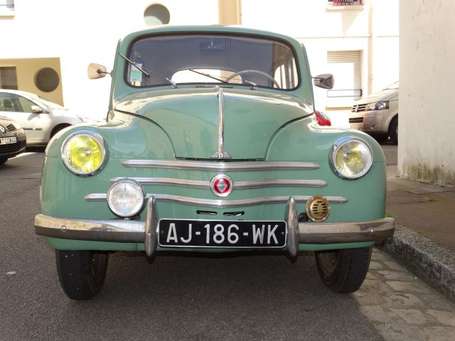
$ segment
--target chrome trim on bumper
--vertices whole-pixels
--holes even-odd
[[[235,181],[233,185],[233,189],[250,189],[255,188],[278,187],[292,187],[296,186],[303,187],[324,187],[327,185],[327,181],[316,179],[271,179],[269,180],[245,181]],[[210,188],[210,181],[200,180],[195,180],[174,178],[154,177],[116,177],[111,179],[111,182],[128,179],[144,185],[178,185],[190,187],[205,188]]]
[[[144,223],[140,221],[122,220],[100,220],[72,219],[58,218],[39,214],[35,216],[34,224],[36,233],[48,237],[82,240],[103,241],[130,242],[144,242]]]
[[[392,235],[395,228],[395,222],[394,218],[385,218],[376,220],[361,222],[318,223],[299,223],[299,243],[340,243],[353,242],[370,241],[381,242]]]
[[[145,250],[148,256],[152,256],[156,253],[157,245],[157,213],[155,209],[156,198],[151,198],[147,205],[147,222],[123,220],[95,220],[58,218],[39,214],[35,216],[35,230],[38,235],[57,238],[83,240],[117,242],[128,242],[145,243]],[[322,244],[371,241],[380,242],[393,235],[395,223],[393,218],[385,218],[371,221],[357,222],[325,223],[297,223],[297,215],[294,198],[288,198],[287,212],[288,236],[287,252],[292,257],[296,257],[299,243],[307,243]]]
[[[238,207],[265,204],[274,204],[287,203],[290,197],[286,196],[273,196],[259,197],[244,199],[225,200],[223,199],[208,199],[166,194],[147,194],[146,197],[149,198],[154,197],[158,200],[163,201],[169,201],[191,205],[198,205],[210,207]],[[84,199],[88,201],[106,201],[106,193],[92,193],[85,196]],[[339,196],[324,196],[330,203],[345,203],[348,201],[345,197]],[[294,200],[297,202],[305,202],[313,196],[293,196]]]
[[[171,160],[143,160],[126,160],[122,162],[123,166],[128,167],[156,168],[175,169],[209,170],[224,171],[249,171],[274,170],[280,170],[317,169],[321,166],[317,163],[311,162],[298,162],[276,161],[254,161],[230,162],[208,161]]]

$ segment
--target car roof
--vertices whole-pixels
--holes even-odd
[[[0,93],[9,93],[21,95],[31,97],[39,97],[39,96],[33,93],[20,90],[2,89],[0,89]]]
[[[275,38],[288,41],[292,41],[299,44],[297,40],[289,36],[288,36],[274,32],[263,30],[249,28],[239,25],[161,25],[150,28],[136,31],[123,36],[123,39],[134,38],[141,36],[158,33],[236,33],[262,36]]]

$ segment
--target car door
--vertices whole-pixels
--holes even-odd
[[[31,136],[30,143],[40,144],[48,142],[51,126],[51,118],[48,109],[38,104],[25,96],[17,95],[16,99],[18,103],[18,106],[23,114],[27,117],[27,123],[28,129],[26,132],[28,131],[30,136]],[[32,107],[41,108],[42,112],[35,112],[34,114]]]
[[[23,112],[21,106],[20,108],[19,102],[16,95],[12,93],[4,92],[0,92],[0,115],[7,117],[16,122],[23,128],[25,132],[27,137],[27,141],[33,137],[28,135],[31,130],[31,123],[27,121],[29,115]]]

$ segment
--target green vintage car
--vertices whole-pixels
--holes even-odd
[[[333,82],[330,75],[312,77],[304,47],[296,40],[279,34],[236,27],[210,26],[163,26],[129,34],[119,42],[113,67],[110,103],[106,121],[95,125],[79,125],[64,130],[55,136],[47,147],[41,186],[41,213],[35,217],[36,233],[45,237],[56,252],[57,272],[64,291],[71,299],[88,299],[97,294],[104,283],[109,254],[116,251],[142,252],[150,259],[166,253],[180,254],[195,253],[217,254],[274,253],[288,256],[293,262],[302,252],[314,252],[320,275],[324,284],[337,292],[350,293],[360,288],[368,270],[372,247],[393,234],[394,220],[385,216],[385,164],[382,149],[373,139],[361,132],[327,127],[328,121],[314,109],[313,84],[329,89]],[[88,68],[91,79],[107,75],[106,68],[92,63]]]

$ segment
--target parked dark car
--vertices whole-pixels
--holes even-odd
[[[17,123],[10,119],[2,116],[0,116],[0,165],[3,165],[8,159],[17,155],[25,150],[26,146],[26,137],[24,131]]]

